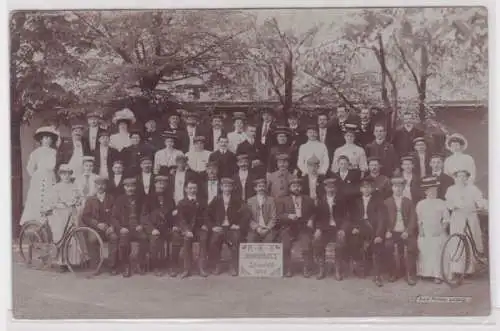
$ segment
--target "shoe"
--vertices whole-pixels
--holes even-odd
[[[377,287],[382,287],[383,285],[382,280],[380,276],[376,276],[378,277],[375,277],[374,281]]]
[[[204,278],[208,277],[209,274],[203,269],[205,268],[200,268],[199,271],[199,275]]]
[[[115,276],[118,275],[119,272],[118,271],[116,268],[112,268],[114,269],[111,269],[109,273],[111,276]]]
[[[221,268],[220,264],[217,264],[213,273],[215,275],[220,275],[222,272],[222,266]]]
[[[153,271],[154,275],[158,277],[164,276],[163,275],[163,274],[162,270],[161,270],[157,268],[156,267]]]
[[[130,266],[126,266],[122,274],[122,275],[124,278],[128,278],[131,277],[131,268]]]
[[[326,276],[326,270],[324,266],[320,266],[319,269],[319,271],[316,277],[317,280],[320,280],[325,278]]]
[[[442,279],[438,278],[434,278],[434,283],[437,284],[441,284],[443,282]]]
[[[292,271],[289,269],[285,271],[285,277],[288,278],[292,277],[293,275]]]
[[[306,278],[310,278],[311,274],[311,273],[308,267],[304,267],[303,272],[303,277]]]
[[[416,279],[413,277],[409,277],[407,281],[408,285],[413,286],[417,285],[416,284]]]
[[[191,274],[189,270],[187,270],[183,271],[183,272],[180,277],[182,278],[180,279],[184,279],[187,278],[191,276]]]
[[[177,277],[178,273],[178,271],[176,269],[172,268],[169,273],[169,276],[173,278]]]
[[[238,276],[238,269],[234,267],[232,267],[231,270],[231,276],[235,277]]]
[[[396,281],[397,279],[398,278],[394,275],[392,273],[389,277],[388,282],[392,283]]]

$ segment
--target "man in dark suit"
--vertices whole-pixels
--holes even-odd
[[[237,162],[236,155],[228,150],[228,140],[227,136],[223,135],[219,137],[218,144],[218,149],[214,152],[210,154],[209,158],[209,162],[216,162],[218,166],[218,173],[220,177],[233,177],[237,170],[238,169],[236,164]]]
[[[389,178],[381,173],[381,160],[376,157],[372,157],[368,159],[369,174],[367,176],[371,177],[373,181],[374,195],[378,195],[379,198],[384,199],[389,198],[392,194],[391,187],[391,183]]]
[[[176,158],[176,167],[170,175],[169,183],[170,183],[169,191],[172,195],[176,204],[178,204],[185,196],[185,188],[188,182],[193,181],[197,183],[199,179],[196,173],[192,170],[187,167],[187,157],[184,155],[178,155]],[[197,191],[198,193],[198,186]]]
[[[137,176],[140,172],[140,161],[143,156],[153,156],[153,151],[142,140],[141,132],[138,130],[132,130],[130,134],[131,145],[123,149],[121,153],[124,161],[126,176]]]
[[[396,248],[400,264],[406,271],[408,284],[412,286],[416,284],[416,268],[418,248],[417,245],[417,216],[415,211],[415,207],[411,200],[403,196],[403,191],[405,184],[403,177],[396,177],[391,179],[393,195],[384,201],[387,212],[387,227],[385,237],[386,260],[390,276],[389,281],[394,283],[401,275],[400,270],[396,269],[398,264],[394,253]],[[405,246],[407,250],[407,254],[405,254]]]
[[[154,153],[155,153],[159,150],[164,148],[165,147],[161,132],[157,129],[157,124],[155,120],[153,119],[149,119],[145,124],[144,139],[144,143],[148,145],[149,149]]]
[[[117,159],[113,161],[112,171],[107,187],[107,192],[115,199],[125,193],[123,186],[124,174],[123,176],[124,168],[123,160]]]
[[[183,150],[182,142],[185,141],[185,129],[181,124],[181,120],[179,115],[177,112],[173,112],[169,114],[168,119],[168,123],[165,131],[169,132],[175,136],[175,143],[174,148],[179,150]]]
[[[248,155],[244,154],[237,155],[237,163],[238,169],[237,173],[233,176],[234,184],[234,194],[240,197],[244,201],[246,201],[255,194],[254,189],[254,181],[257,177],[249,167],[250,165]]]
[[[298,178],[293,178],[290,182],[290,195],[277,199],[276,202],[277,215],[281,229],[280,229],[283,247],[283,257],[285,277],[292,277],[292,266],[291,252],[294,242],[298,240],[300,247],[304,263],[303,268],[303,274],[305,278],[310,278],[313,262],[312,239],[314,228],[315,206],[315,202],[308,196],[301,194],[301,189],[302,181]]]
[[[276,126],[273,132],[275,136],[276,141],[276,145],[271,147],[267,161],[267,173],[270,174],[277,170],[277,163],[276,156],[282,154],[287,154],[289,159],[289,165],[291,165],[290,171],[292,172],[296,171],[298,154],[298,149],[290,145],[289,140],[290,135],[289,131],[286,127],[280,126]]]
[[[120,152],[117,150],[109,146],[109,132],[106,130],[100,130],[99,135],[99,141],[98,148],[92,153],[95,159],[95,163],[94,170],[98,175],[105,178],[109,178],[112,174],[112,169],[114,161],[120,159]]]
[[[342,154],[338,159],[339,170],[333,174],[333,178],[337,179],[336,183],[338,196],[339,195],[345,203],[352,203],[356,197],[360,196],[360,190],[359,190],[361,178],[361,171],[358,169],[350,169],[350,162],[348,157]]]
[[[300,146],[307,141],[307,137],[305,131],[299,124],[299,119],[298,115],[296,111],[291,110],[288,114],[287,122],[288,126],[287,126],[289,133],[290,146],[294,148],[297,152]]]
[[[206,166],[206,173],[204,177],[199,180],[199,191],[198,195],[199,199],[208,205],[220,194],[221,184],[219,179],[218,170],[218,164],[215,162],[208,162]]]
[[[359,131],[356,137],[356,144],[360,146],[365,149],[368,144],[374,140],[374,124],[371,117],[371,111],[368,107],[364,107],[360,109],[359,118]]]
[[[92,228],[98,232],[100,236],[104,241],[109,243],[108,250],[109,250],[108,257],[110,273],[115,276],[118,272],[117,268],[118,248],[118,237],[111,221],[111,215],[114,199],[111,195],[106,193],[107,178],[97,177],[95,179],[96,191],[97,189],[96,195],[91,196],[86,199],[82,214],[82,223],[87,226]],[[89,235],[88,242],[89,254],[92,262],[98,259],[100,253],[96,242],[97,238]]]
[[[117,198],[114,203],[111,216],[113,229],[119,234],[119,261],[124,266],[123,273],[123,277],[130,277],[133,271],[138,270],[140,274],[144,274],[145,253],[147,246],[147,238],[144,234],[142,225],[140,224],[141,200],[137,198],[136,191],[136,178],[130,177],[123,180],[124,186],[125,194]]]
[[[414,139],[418,137],[424,137],[425,133],[421,130],[415,127],[415,121],[411,113],[407,113],[403,115],[403,126],[395,131],[393,135],[393,145],[399,157],[405,156],[413,151]]]
[[[355,264],[355,271],[358,265],[362,264],[363,274],[365,267],[362,262],[362,256],[371,250],[373,255],[373,267],[375,284],[379,287],[383,285],[381,277],[382,269],[382,256],[384,249],[384,245],[386,212],[383,200],[373,195],[373,180],[368,176],[361,180],[361,197],[357,198],[351,211],[351,228],[348,234],[348,242],[350,254]]]
[[[367,157],[378,157],[381,161],[381,173],[387,176],[392,176],[395,170],[399,168],[399,157],[396,152],[393,145],[386,140],[387,133],[385,125],[381,123],[374,124],[374,133],[375,139],[371,143],[367,144],[365,148]]]
[[[313,241],[313,250],[315,259],[319,267],[319,272],[316,279],[321,279],[325,278],[326,274],[325,260],[326,256],[326,247],[330,241],[335,241],[335,278],[340,281],[343,277],[343,264],[345,256],[346,242],[346,233],[350,230],[349,226],[348,209],[344,199],[343,201],[337,193],[338,189],[339,179],[335,178],[326,178],[323,183],[325,188],[325,196],[320,199],[316,208],[315,231]]]
[[[238,276],[238,257],[239,245],[241,238],[241,223],[243,203],[241,199],[236,195],[232,194],[234,181],[230,178],[221,178],[222,193],[209,203],[208,207],[207,228],[211,231],[210,246],[210,257],[215,265],[215,275],[221,274],[221,251],[223,243],[227,243],[231,253],[230,272],[232,276]]]
[[[219,138],[223,136],[227,136],[227,132],[223,129],[223,117],[221,113],[216,113],[212,115],[212,124],[210,130],[206,134],[206,140],[205,149],[209,151],[214,152],[218,150],[218,146]],[[227,144],[226,147],[227,149]]]
[[[405,187],[403,191],[403,195],[408,198],[416,205],[423,197],[423,193],[420,186],[420,178],[415,175],[414,168],[414,155],[408,155],[401,158],[401,168],[402,170],[401,175],[405,180]]]
[[[427,144],[424,137],[418,137],[413,140],[414,146],[414,171],[417,178],[420,178],[429,176],[431,172],[430,165],[430,158],[431,154],[427,147]]]
[[[206,224],[207,206],[204,202],[197,199],[198,191],[198,184],[194,181],[188,181],[185,187],[185,198],[180,201],[177,206],[178,215],[177,216],[177,221],[172,230],[172,260],[174,268],[178,266],[178,261],[181,247],[183,251],[183,272],[180,278],[188,278],[191,274],[191,268],[193,257],[193,243],[196,236],[199,240],[199,272],[201,277],[208,277],[206,270],[207,248],[209,230]],[[171,276],[177,276],[177,271],[173,269]]]
[[[137,194],[138,198],[144,201],[149,199],[151,195],[154,190],[154,175],[152,171],[152,167],[153,165],[151,157],[148,155],[146,155],[141,157],[140,161],[140,165],[141,171],[137,178]]]
[[[194,138],[198,136],[203,136],[205,135],[202,128],[199,127],[199,116],[197,112],[191,111],[186,114],[185,123],[185,130],[180,134],[181,144],[181,150],[184,154],[194,149]]]
[[[88,127],[84,135],[83,139],[89,147],[89,152],[92,153],[99,149],[100,140],[99,142],[100,133],[102,129],[99,127],[99,123],[102,117],[102,115],[98,112],[91,112],[87,114],[87,119]]]
[[[318,158],[313,155],[307,162],[307,169],[308,171],[306,175],[302,176],[302,184],[301,186],[303,194],[308,196],[312,198],[315,202],[323,196],[324,196],[324,187],[322,184],[325,178],[325,176],[318,173],[320,161]]]
[[[83,138],[83,132],[84,126],[77,123],[72,125],[71,133],[71,137],[68,141],[67,139],[62,140],[61,144],[57,150],[56,157],[56,169],[58,169],[61,164],[69,164],[73,171],[75,175],[79,175],[82,169],[80,168],[82,163],[83,156],[90,156],[90,149],[87,143]]]
[[[341,147],[336,145],[337,142],[334,129],[328,127],[328,116],[326,113],[322,113],[317,116],[318,134],[318,140],[327,146],[328,154],[331,157],[337,147]]]
[[[143,202],[141,216],[141,221],[144,232],[148,238],[149,244],[150,262],[154,273],[158,276],[162,275],[161,269],[165,267],[164,263],[166,259],[161,259],[163,255],[161,252],[165,243],[169,244],[169,239],[175,215],[175,204],[167,189],[168,176],[159,175],[154,178],[154,189],[149,198]]]
[[[454,185],[454,179],[448,175],[443,172],[444,160],[444,156],[439,153],[433,153],[430,159],[431,176],[436,177],[439,183],[438,190],[438,198],[444,200],[445,200],[445,196],[447,191],[450,186]]]
[[[261,115],[263,120],[257,128],[256,137],[262,150],[262,154],[263,160],[260,160],[265,164],[267,164],[267,157],[269,154],[271,147],[276,144],[275,137],[273,132],[276,127],[273,110],[267,108],[262,111]]]
[[[248,155],[250,163],[250,167],[254,173],[256,173],[259,177],[263,177],[265,174],[265,168],[263,155],[264,151],[260,142],[256,140],[256,125],[249,123],[246,129],[246,140],[239,144],[236,151],[236,155],[244,154]]]
[[[333,132],[334,142],[332,143],[332,147],[333,151],[340,147],[345,143],[344,136],[346,129],[345,124],[358,124],[359,120],[356,115],[350,114],[347,110],[345,105],[342,104],[337,107],[336,112],[336,117],[332,121],[331,128]]]

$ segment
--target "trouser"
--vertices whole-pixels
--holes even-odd
[[[231,267],[237,269],[238,265],[238,260],[239,244],[241,240],[241,233],[239,229],[237,230],[230,229],[227,227],[223,227],[223,231],[219,232],[212,232],[210,240],[210,256],[211,262],[214,262],[215,264],[220,263],[222,247],[225,242],[228,246],[231,253]]]
[[[406,239],[401,238],[401,232],[397,232],[393,231],[391,239],[385,239],[385,254],[384,258],[386,262],[387,271],[391,275],[396,276],[400,276],[403,274],[402,269],[411,277],[416,276],[416,264],[418,249],[416,237],[409,237]],[[436,252],[436,254],[440,254],[440,252]],[[397,267],[399,263],[400,268]]]
[[[247,242],[250,243],[273,243],[277,241],[278,233],[277,231],[273,229],[269,230],[266,234],[262,235],[260,234],[255,230],[250,229],[248,234],[247,237]]]
[[[142,231],[136,231],[134,228],[127,233],[120,232],[118,243],[119,249],[119,263],[125,266],[131,267],[132,266],[143,265],[145,262],[145,257],[147,250],[147,235]]]
[[[173,231],[171,239],[172,243],[172,247],[171,262],[173,268],[179,268],[179,263],[180,251],[183,250],[183,267],[184,271],[190,271],[191,269],[193,258],[193,250],[192,246],[196,236],[198,237],[199,243],[199,255],[198,259],[200,267],[204,267],[207,259],[208,243],[209,232],[201,228],[196,235],[192,238],[188,237],[180,231]]]
[[[313,229],[306,227],[296,227],[288,226],[283,228],[281,232],[281,238],[283,246],[283,255],[284,269],[289,270],[292,262],[291,253],[294,243],[298,241],[302,256],[304,263],[304,267],[309,268],[312,266],[313,258],[312,243],[313,233]]]
[[[152,231],[147,231],[147,235],[149,243],[149,248],[150,260],[152,268],[162,268],[166,267],[167,260],[166,256],[164,252],[165,247],[165,243],[169,243],[168,236],[168,230],[160,230],[160,235],[155,235],[150,232]]]
[[[336,264],[340,265],[343,260],[345,256],[346,242],[346,237],[345,233],[341,234],[336,227],[328,227],[330,228],[321,229],[319,236],[315,236],[313,240],[313,251],[315,260],[318,265],[323,266],[325,265],[326,253],[326,248],[329,242],[335,242],[335,260]]]
[[[373,265],[373,269],[375,276],[381,276],[381,265],[384,248],[383,240],[382,243],[374,243],[375,234],[372,225],[366,222],[364,222],[351,228],[346,234],[347,244],[350,257],[356,262],[365,262],[366,254],[371,251]],[[359,233],[355,234],[352,234],[352,229],[358,228]]]
[[[113,232],[106,233],[106,231],[101,230],[96,227],[93,227],[98,233],[101,238],[104,242],[108,242],[108,258],[109,268],[113,269],[117,268],[118,254],[118,246],[119,238],[117,234],[113,230]],[[88,247],[89,255],[91,262],[96,261],[99,259],[100,252],[97,240],[99,240],[94,236],[88,237]]]

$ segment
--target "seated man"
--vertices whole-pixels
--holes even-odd
[[[86,201],[83,209],[82,218],[82,223],[98,232],[102,239],[109,242],[109,250],[108,257],[111,276],[118,273],[117,265],[118,251],[118,237],[112,225],[112,219],[111,215],[114,199],[111,195],[106,193],[107,179],[102,177],[98,177],[94,180],[97,191],[95,195],[89,197]],[[95,242],[89,242],[88,247],[91,261],[95,261],[100,253],[96,249],[98,247]],[[88,239],[90,241],[95,237],[92,237]]]
[[[400,271],[396,269],[397,263],[395,260],[394,251],[396,246],[399,258],[401,262],[399,266],[403,266],[406,270],[408,284],[412,286],[416,284],[416,273],[417,243],[417,219],[414,205],[409,198],[403,196],[403,192],[405,185],[405,181],[402,177],[391,178],[393,195],[384,201],[387,211],[387,217],[388,223],[385,237],[386,255],[390,277],[388,281],[393,282],[401,276]],[[407,249],[407,253],[405,257],[405,246]]]
[[[173,222],[173,219],[176,213],[175,206],[173,199],[167,190],[168,176],[159,175],[154,178],[154,190],[148,199],[143,202],[141,217],[141,221],[145,233],[149,240],[150,263],[156,276],[161,276],[161,252],[163,244],[168,241]]]
[[[340,199],[337,192],[340,179],[332,178],[328,178],[323,182],[325,189],[325,196],[319,200],[317,208],[315,224],[315,230],[313,242],[313,249],[315,258],[319,266],[319,271],[317,279],[323,279],[326,275],[325,261],[326,253],[326,247],[330,241],[335,241],[335,278],[339,281],[343,279],[343,264],[345,256],[346,240],[346,234],[349,228],[348,208],[344,201]]]
[[[220,262],[221,256],[221,251],[223,243],[227,243],[231,251],[230,271],[232,276],[238,276],[238,253],[241,234],[240,226],[243,203],[239,196],[232,194],[234,181],[230,178],[221,178],[221,186],[222,194],[215,197],[208,206],[207,228],[211,230],[210,249],[210,256],[215,264],[215,275],[221,274],[221,266]]]
[[[277,232],[276,225],[277,219],[276,206],[274,198],[267,195],[266,188],[266,179],[256,179],[254,182],[254,188],[256,195],[252,196],[247,202],[248,212],[249,210],[250,227],[247,240],[250,243],[256,243],[261,242],[270,243],[275,242],[278,233]]]
[[[375,276],[374,281],[378,287],[383,286],[381,275],[381,260],[383,249],[383,240],[385,232],[385,223],[386,215],[385,206],[382,199],[373,194],[373,179],[368,176],[361,180],[361,197],[357,198],[353,206],[351,213],[351,223],[350,232],[348,236],[348,242],[350,254],[355,264],[355,270],[361,262],[364,274],[365,265],[362,260],[362,253],[369,251],[370,246],[373,253],[373,268]]]
[[[310,197],[301,194],[301,179],[295,178],[290,181],[290,195],[277,200],[277,213],[281,228],[281,234],[283,246],[283,250],[285,277],[292,277],[291,258],[291,252],[294,241],[299,241],[301,248],[304,262],[303,271],[304,278],[309,278],[310,276],[313,259],[312,252],[312,239],[314,228],[313,219],[315,215],[315,203]]]
[[[119,261],[124,265],[123,274],[124,277],[130,277],[132,272],[138,269],[140,274],[144,274],[145,250],[148,241],[142,230],[142,226],[140,223],[141,202],[136,193],[136,178],[130,177],[123,180],[125,193],[116,199],[112,211],[112,219],[113,229],[119,233]]]
[[[185,189],[186,197],[179,202],[177,206],[177,220],[172,229],[172,249],[171,260],[173,267],[171,271],[171,277],[177,276],[177,268],[181,247],[183,251],[183,272],[180,278],[188,278],[191,274],[191,270],[193,250],[192,246],[196,236],[199,240],[199,272],[201,277],[207,277],[208,273],[205,270],[205,266],[207,255],[208,227],[206,225],[206,215],[207,207],[206,203],[197,199],[198,191],[198,185],[196,181],[191,180],[186,183]]]

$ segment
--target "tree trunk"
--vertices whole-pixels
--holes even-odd
[[[422,123],[424,122],[426,117],[425,100],[426,102],[426,85],[428,76],[427,71],[428,71],[429,61],[428,50],[426,46],[422,44],[421,49],[421,66],[419,84],[417,87],[418,88],[419,104],[419,117]]]
[[[284,77],[285,81],[284,102],[283,112],[285,116],[287,115],[293,104],[293,82],[294,76],[292,60],[293,60],[292,55],[290,52],[288,60],[284,64]]]
[[[19,231],[19,221],[22,213],[23,201],[23,183],[22,174],[23,172],[21,148],[21,122],[19,116],[13,113],[11,125],[11,142],[10,140],[11,148],[11,173],[12,211],[12,232],[13,238],[17,238]]]

